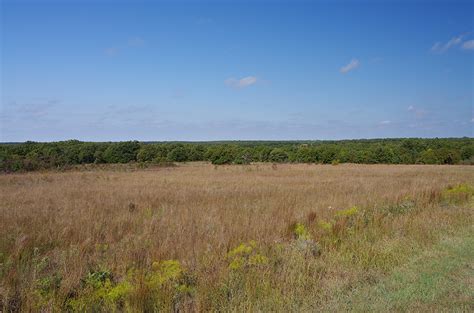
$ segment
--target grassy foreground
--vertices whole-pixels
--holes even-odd
[[[109,170],[59,173],[52,172],[0,175],[0,311],[87,311],[91,312],[218,311],[472,311],[474,299],[472,281],[474,262],[473,200],[474,168],[467,166],[455,166],[273,165],[230,166],[216,167],[205,164],[189,164],[176,167],[125,172]]]
[[[474,234],[472,226],[447,236],[406,263],[396,268],[388,275],[373,285],[363,286],[354,290],[338,298],[336,302],[329,304],[328,308],[332,310],[357,311],[361,312],[376,311],[418,311],[431,312],[435,311],[466,312],[473,311],[474,290],[472,282],[474,275]]]

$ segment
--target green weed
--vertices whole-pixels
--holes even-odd
[[[452,204],[461,204],[469,201],[473,198],[474,194],[474,187],[470,185],[466,184],[458,184],[460,185],[450,187],[443,191],[442,194],[442,199],[445,203]]]

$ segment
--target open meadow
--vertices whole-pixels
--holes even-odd
[[[187,163],[172,167],[133,169],[127,167],[86,169],[62,172],[51,171],[0,175],[0,311],[128,311],[347,311],[412,311],[448,310],[470,311],[474,309],[473,281],[474,269],[473,203],[474,167],[431,165],[368,165],[264,164],[215,166],[207,163]]]
[[[309,1],[280,0],[236,1],[0,0],[0,313],[33,312],[127,313],[182,312],[472,312],[474,307],[474,0],[428,0],[376,1],[367,0]]]

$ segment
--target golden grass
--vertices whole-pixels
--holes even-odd
[[[161,307],[195,311],[210,310],[314,310],[355,286],[377,280],[395,266],[401,264],[417,250],[433,243],[443,235],[472,224],[472,204],[447,208],[441,204],[444,189],[462,183],[474,186],[474,167],[464,166],[378,165],[348,165],[258,164],[247,166],[214,166],[202,163],[190,163],[175,167],[128,171],[84,171],[31,173],[0,176],[0,297],[0,309],[47,310],[64,309],[68,299],[80,299],[84,293],[84,278],[93,271],[103,270],[111,273],[110,283],[148,281],[153,263],[168,260],[178,260],[187,276],[172,278],[189,288],[185,297],[177,298],[177,291],[170,287],[160,297]],[[265,254],[270,262],[237,273],[230,268],[226,256],[233,248],[255,240],[259,254]],[[158,307],[150,303],[150,286],[143,283],[148,288],[125,295],[128,300],[119,305],[99,306],[99,310],[138,311]],[[295,240],[290,227],[296,223],[304,223],[321,252],[321,256],[310,256],[290,248]],[[38,282],[51,278],[57,272],[58,284],[41,291]],[[338,217],[337,212],[348,209],[357,206],[355,217]],[[130,270],[146,272],[141,280],[136,275],[130,279]],[[93,304],[81,303],[83,310]]]

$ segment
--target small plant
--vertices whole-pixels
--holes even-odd
[[[358,214],[359,210],[357,206],[354,206],[348,209],[342,210],[341,210],[336,213],[336,217],[349,217],[354,216]]]
[[[311,240],[311,236],[305,225],[301,223],[296,223],[294,226],[294,235],[297,240]]]
[[[349,208],[337,211],[335,214],[335,219],[330,223],[320,222],[320,227],[328,231],[330,230],[333,238],[333,242],[337,243],[341,241],[343,236],[347,234],[352,234],[356,225],[357,218],[359,214],[360,210],[357,206],[353,206]]]
[[[184,272],[183,268],[181,266],[180,262],[176,260],[167,260],[165,261],[157,262],[153,262],[152,267],[152,271],[148,277],[148,282],[151,287],[158,287],[169,281],[177,280],[181,277]]]
[[[234,270],[238,270],[247,267],[263,265],[268,263],[268,258],[260,253],[257,248],[257,243],[253,240],[247,243],[242,243],[238,246],[227,253],[227,258],[229,261],[229,269]]]
[[[336,166],[340,164],[340,161],[337,159],[331,161],[331,165]]]
[[[407,199],[400,203],[386,207],[385,210],[388,214],[393,215],[397,215],[404,214],[414,209],[415,205],[415,203],[414,202]]]
[[[133,271],[129,274],[130,278],[134,283],[135,288],[139,288],[140,284],[145,286],[153,307],[152,311],[171,308],[178,306],[186,299],[191,298],[194,293],[195,288],[195,279],[181,264],[178,260],[163,260],[165,261],[154,262],[152,263],[151,270],[147,271],[144,276],[138,271]]]
[[[194,290],[195,282],[177,260],[167,260],[159,262],[153,262],[150,270],[144,270],[130,269],[125,277],[117,283],[110,272],[106,270],[102,270],[88,273],[84,279],[82,289],[75,298],[69,300],[67,304],[70,311],[125,311],[134,311],[138,308],[132,308],[134,301],[131,299],[146,295],[150,300],[150,309],[153,311],[159,308],[163,309],[177,306],[185,299],[190,298]]]
[[[311,235],[306,226],[302,223],[295,223],[292,227],[293,231],[293,235],[296,240],[290,244],[293,248],[297,251],[306,255],[311,255],[316,256],[320,254],[319,248],[317,244],[313,239]]]
[[[107,270],[98,270],[100,271],[89,272],[84,280],[84,284],[90,286],[95,287],[93,288],[98,287],[105,283],[108,280],[112,279],[112,274]]]
[[[129,296],[133,289],[130,283],[124,280],[118,283],[113,281],[111,272],[107,270],[98,270],[100,271],[89,272],[83,280],[83,289],[79,292],[78,297],[70,299],[67,304],[68,310],[75,311],[103,311],[116,311],[117,307],[124,305],[125,299]]]
[[[318,245],[314,240],[310,239],[303,239],[305,240],[300,239],[302,240],[297,240],[291,245],[295,250],[296,251],[305,256],[311,256],[315,257],[320,255],[321,253],[320,249]]]
[[[35,307],[39,310],[47,306],[50,301],[54,298],[55,293],[59,290],[62,278],[56,273],[51,275],[40,278],[35,281],[35,288],[34,292],[36,301]]]
[[[332,227],[332,224],[329,222],[322,220],[321,220],[318,222],[318,226],[325,231],[331,231]]]

